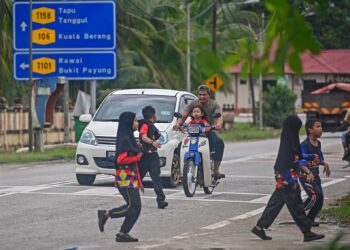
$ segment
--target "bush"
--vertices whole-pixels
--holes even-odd
[[[295,113],[295,103],[297,96],[294,92],[285,85],[278,84],[275,86],[269,86],[267,91],[264,95],[264,99],[263,108],[264,114],[263,118],[264,122],[264,125],[276,128],[280,128],[284,119],[289,115]]]

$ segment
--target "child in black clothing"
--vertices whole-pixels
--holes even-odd
[[[304,241],[310,241],[324,238],[324,235],[314,233],[311,231],[312,223],[310,219],[306,216],[303,205],[300,188],[298,182],[298,177],[296,171],[299,167],[306,164],[305,160],[302,160],[302,155],[299,138],[299,131],[302,125],[301,120],[296,116],[288,116],[283,123],[280,145],[276,161],[274,167],[275,172],[276,188],[268,202],[262,215],[255,226],[251,231],[263,240],[271,240],[272,238],[266,235],[264,229],[269,228],[285,204],[297,225],[304,235]]]
[[[151,106],[147,106],[142,109],[142,112],[144,119],[139,121],[139,136],[142,149],[144,153],[141,159],[140,164],[140,169],[141,179],[143,179],[148,171],[151,178],[154,186],[154,190],[157,196],[157,200],[158,208],[162,209],[168,206],[168,204],[165,200],[165,195],[163,191],[162,183],[160,175],[160,161],[157,149],[161,147],[159,142],[157,141],[161,135],[159,131],[154,124],[157,120],[156,110]]]
[[[125,112],[120,115],[119,122],[119,127],[117,132],[116,155],[116,164],[115,185],[124,199],[126,204],[119,207],[108,210],[98,210],[98,225],[101,232],[104,232],[104,226],[108,219],[109,218],[117,218],[126,217],[119,232],[116,235],[116,241],[121,242],[136,242],[139,240],[130,236],[129,233],[139,217],[141,210],[141,201],[139,191],[140,188],[143,193],[143,187],[138,167],[138,162],[140,161],[142,154],[133,134],[133,131],[138,128],[138,122],[135,113],[129,112]]]

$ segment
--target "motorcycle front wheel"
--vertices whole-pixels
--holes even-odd
[[[195,169],[196,167],[192,159],[190,159],[185,161],[183,169],[183,177],[182,181],[185,195],[188,197],[193,197],[193,194],[194,196],[196,190],[197,184],[196,178],[194,177],[195,173]]]
[[[207,194],[212,194],[212,193],[214,189],[214,187],[203,187],[203,189],[206,195]]]

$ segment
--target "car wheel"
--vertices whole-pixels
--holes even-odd
[[[94,183],[96,176],[97,175],[90,175],[80,174],[76,174],[76,176],[77,180],[80,185],[92,185]]]
[[[176,188],[180,182],[181,176],[181,171],[180,160],[179,156],[175,153],[174,152],[173,159],[171,169],[171,176],[163,179],[164,186],[168,188]]]

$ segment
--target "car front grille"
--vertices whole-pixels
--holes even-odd
[[[96,136],[96,139],[98,144],[111,145],[116,145],[116,137],[99,136],[98,136]]]
[[[95,162],[95,163],[98,167],[103,168],[114,169],[115,167],[115,163],[111,161],[110,162],[107,158],[103,157],[95,157],[93,158]]]
[[[114,145],[115,147],[116,143],[116,137],[99,136],[94,137],[96,138],[98,144],[109,145]],[[137,143],[139,143],[139,138],[135,138]]]

